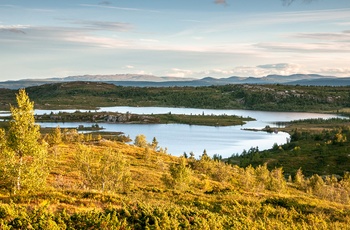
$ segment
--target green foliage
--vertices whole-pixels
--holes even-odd
[[[303,174],[301,168],[299,168],[296,173],[294,177],[294,182],[299,189],[301,189],[305,188],[305,184],[306,182]]]
[[[233,200],[221,195],[220,200],[196,200],[182,204],[173,204],[169,203],[165,205],[153,204],[146,202],[129,202],[116,206],[108,206],[101,210],[94,209],[78,211],[71,213],[64,209],[51,212],[48,201],[27,209],[23,205],[13,204],[0,204],[0,229],[192,229],[196,230],[203,229],[292,229],[347,229],[349,218],[349,211],[336,209],[331,206],[325,208],[322,203],[316,204],[308,204],[309,200],[305,201],[296,197],[269,197],[258,200],[249,200],[244,198]],[[182,199],[183,194],[177,198]]]
[[[10,127],[8,133],[8,146],[20,157],[31,154],[31,152],[35,152],[35,149],[38,148],[38,140],[40,137],[39,126],[35,125],[34,114],[34,102],[31,102],[28,96],[24,90],[20,90],[16,97],[18,106],[16,107],[11,106],[12,121],[10,123]]]
[[[236,109],[246,109],[276,111],[336,111],[349,106],[349,86],[339,87],[297,86],[279,85],[231,85],[200,87],[122,87],[111,84],[92,82],[70,82],[64,83],[50,84],[26,88],[29,94],[36,102],[38,107],[47,108],[48,104],[53,107],[80,108],[95,108],[101,106],[163,106],[197,108]],[[3,96],[4,104],[13,102],[14,91],[3,89],[0,93]]]
[[[199,160],[196,160],[191,162],[192,168],[194,170],[198,173],[200,174],[204,174],[206,175],[213,180],[219,182],[229,182],[234,176],[232,172],[234,171],[234,170],[231,165],[226,164],[222,161],[211,159],[207,154],[205,150],[204,151]]]
[[[274,145],[272,149],[261,151],[254,148],[244,152],[240,155],[234,155],[228,159],[228,162],[243,167],[250,165],[254,167],[267,163],[268,170],[278,167],[283,167],[284,172],[289,175],[294,175],[300,167],[303,169],[303,173],[306,177],[310,177],[315,174],[322,175],[337,175],[342,176],[344,172],[349,170],[350,158],[348,154],[350,148],[350,144],[347,140],[350,135],[350,131],[347,126],[348,120],[340,122],[337,120],[311,120],[313,121],[304,121],[292,122],[291,127],[286,128],[291,134],[291,139],[285,144],[280,146]]]
[[[25,91],[22,88],[17,95],[17,107],[11,107],[12,120],[10,122],[9,129],[7,135],[1,130],[0,134],[2,150],[0,154],[0,157],[3,163],[1,165],[2,177],[5,188],[12,192],[27,191],[32,192],[41,189],[45,186],[48,173],[48,169],[46,164],[47,156],[47,146],[39,140],[41,136],[39,130],[39,126],[35,124],[34,115],[34,104],[29,98]]]
[[[129,170],[128,165],[126,161],[120,152],[116,152],[111,149],[107,149],[101,152],[96,153],[89,147],[84,145],[80,145],[78,150],[75,155],[75,159],[76,165],[82,179],[82,186],[86,189],[96,189],[102,191],[126,192],[130,191],[132,184],[131,176]]]
[[[152,117],[154,117],[158,119],[160,124],[161,123],[171,123],[184,124],[197,125],[218,126],[225,126],[242,125],[246,123],[248,121],[255,120],[251,118],[250,117],[246,118],[241,117],[232,115],[231,116],[227,115],[184,115],[175,114],[167,113],[169,114],[164,114],[152,115]]]
[[[285,190],[286,186],[286,182],[284,177],[282,168],[274,168],[270,173],[270,175],[268,187],[269,190],[278,192],[282,192]]]
[[[170,170],[169,168],[171,178],[167,177],[166,173],[163,176],[163,180],[168,187],[175,188],[180,190],[184,190],[188,188],[192,173],[191,169],[187,166],[187,162],[186,158],[182,157],[180,157],[178,161],[178,163],[174,163],[170,165]]]
[[[15,185],[17,178],[17,173],[15,169],[17,162],[16,163],[16,158],[13,151],[9,150],[6,145],[4,147],[4,144],[0,150],[0,189],[2,189],[6,190],[12,194],[15,190]]]
[[[6,134],[4,129],[0,128],[0,151],[4,150],[6,148],[7,144],[6,141],[7,143],[5,135]]]
[[[334,139],[334,143],[342,143],[347,142],[347,138],[346,135],[343,134],[341,129],[339,129],[338,133],[335,134]]]
[[[134,145],[138,147],[144,148],[148,146],[147,139],[146,141],[146,136],[142,134],[138,135],[135,138]]]
[[[63,131],[63,135],[62,140],[64,140],[64,141],[69,143],[80,142],[84,140],[84,136],[83,134],[79,134],[77,130],[78,129],[66,129],[66,127]]]
[[[262,191],[265,190],[266,187],[270,187],[270,173],[268,169],[266,164],[262,165],[264,166],[259,165],[259,166],[255,168],[255,172],[254,173],[256,178],[255,179],[255,184],[252,184],[252,186],[257,188],[258,191]],[[249,171],[251,171],[248,173],[252,174],[253,169],[250,167]],[[252,176],[250,175],[249,175],[250,177]]]
[[[56,145],[61,143],[62,141],[62,135],[61,130],[59,126],[56,127],[56,128],[52,130],[52,131],[49,135],[48,139],[48,143],[52,145]]]
[[[308,187],[309,191],[315,193],[320,192],[323,188],[325,184],[323,180],[319,175],[316,174],[312,176],[308,181]]]

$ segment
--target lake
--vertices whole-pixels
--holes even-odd
[[[267,125],[274,126],[274,122],[285,122],[293,120],[315,118],[327,118],[341,117],[333,114],[303,113],[289,112],[273,112],[240,110],[221,110],[205,109],[154,107],[103,107],[98,111],[119,112],[125,113],[128,112],[136,114],[162,114],[166,113],[179,114],[207,114],[220,115],[224,114],[255,118],[257,121],[252,121],[242,126],[215,127],[209,126],[202,126],[179,124],[115,124],[107,123],[99,124],[107,131],[119,131],[124,133],[134,140],[135,136],[139,134],[144,134],[150,143],[155,136],[162,148],[166,148],[171,155],[181,156],[185,151],[188,155],[192,151],[197,158],[202,154],[205,149],[209,155],[219,154],[223,157],[228,157],[236,153],[240,154],[244,150],[248,150],[252,147],[257,147],[261,150],[270,149],[275,143],[280,144],[284,144],[290,136],[285,132],[272,133],[248,131],[242,130],[244,128],[255,128],[259,129],[263,128]],[[77,122],[47,122],[39,124],[43,127],[55,127],[58,125],[61,127],[77,127],[80,125],[91,126],[91,123]],[[59,110],[35,110],[36,114],[40,115],[46,113],[48,114],[52,112],[57,113]],[[63,110],[66,112],[73,112],[77,110]],[[87,110],[78,110],[82,112],[87,112]]]

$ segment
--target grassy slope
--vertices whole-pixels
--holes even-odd
[[[185,188],[170,188],[165,185],[162,179],[164,174],[169,175],[169,168],[172,163],[178,162],[178,158],[162,153],[151,151],[145,156],[145,149],[117,142],[102,141],[88,144],[95,154],[111,148],[122,152],[129,165],[133,183],[131,190],[126,193],[104,192],[82,189],[78,171],[74,162],[74,155],[78,148],[76,143],[64,143],[50,147],[51,171],[49,179],[49,187],[47,191],[29,195],[18,195],[10,197],[4,193],[0,193],[0,214],[4,227],[6,222],[19,227],[18,221],[25,227],[25,220],[33,226],[40,226],[46,228],[55,224],[46,222],[53,219],[63,229],[69,227],[73,229],[110,229],[118,223],[126,228],[119,229],[144,229],[147,225],[152,229],[225,229],[230,228],[283,229],[294,228],[317,229],[327,229],[332,228],[345,229],[350,222],[349,193],[339,201],[314,192],[307,193],[292,183],[288,183],[286,187],[274,191],[264,188],[258,180],[252,184],[245,184],[249,179],[242,169],[225,165],[225,173],[229,175],[226,179],[219,181],[212,174],[220,164],[211,161],[202,165],[197,165],[199,161],[188,161],[192,166],[192,176]],[[113,222],[107,214],[112,212],[119,220]],[[203,171],[204,165],[209,165],[214,171]],[[26,210],[24,215],[21,211]],[[14,222],[15,217],[19,218]]]

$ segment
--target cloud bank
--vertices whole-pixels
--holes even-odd
[[[220,78],[225,77],[237,76],[242,77],[263,77],[272,74],[284,75],[288,75],[300,73],[301,66],[297,64],[291,63],[277,63],[273,64],[267,64],[255,66],[238,66],[231,69],[212,69],[204,71],[194,71],[186,69],[174,68],[166,72],[167,76],[175,77],[198,78],[202,78],[207,76]]]

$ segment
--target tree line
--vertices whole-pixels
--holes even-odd
[[[83,108],[95,108],[98,106],[162,106],[181,107],[202,108],[225,109],[245,109],[275,111],[336,111],[349,106],[350,96],[348,86],[340,87],[304,86],[272,85],[232,85],[197,87],[128,87],[116,86],[111,84],[91,82],[70,82],[68,83],[60,83],[31,87],[27,88],[27,92],[40,108],[60,108],[67,107],[76,109]],[[14,101],[14,97],[15,91],[2,90],[4,95],[2,109],[7,104]]]

